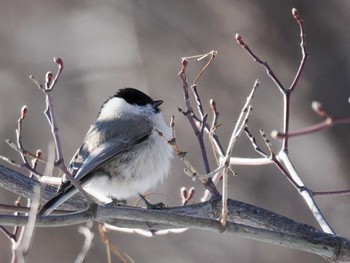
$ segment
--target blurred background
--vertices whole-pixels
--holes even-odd
[[[184,106],[181,85],[177,74],[180,69],[181,57],[205,53],[214,49],[220,52],[199,82],[199,90],[206,111],[210,113],[208,102],[212,97],[216,100],[220,114],[218,134],[225,148],[242,106],[257,77],[262,81],[254,100],[254,110],[249,123],[251,131],[257,136],[260,127],[268,133],[282,127],[282,96],[263,70],[235,43],[234,34],[239,32],[254,51],[268,62],[285,85],[291,82],[301,59],[299,29],[291,14],[292,7],[297,8],[305,21],[309,58],[305,70],[292,98],[291,129],[298,129],[322,120],[311,111],[311,102],[318,99],[333,116],[349,116],[349,104],[350,36],[348,26],[350,22],[350,2],[346,0],[330,1],[243,0],[201,1],[93,1],[2,1],[0,12],[0,153],[18,161],[18,156],[3,141],[8,138],[15,139],[16,123],[22,106],[27,105],[29,110],[24,126],[23,138],[25,147],[33,151],[41,147],[46,153],[52,138],[43,112],[45,105],[44,96],[27,77],[32,74],[41,82],[48,70],[56,71],[52,58],[59,55],[64,61],[65,69],[54,91],[54,107],[67,163],[81,143],[90,125],[94,121],[102,103],[118,89],[127,86],[141,89],[154,98],[164,100],[163,113],[167,119],[175,114],[178,145],[189,153],[188,158],[199,171],[205,172],[196,139],[186,119],[176,109]],[[109,233],[111,240],[137,262],[217,262],[325,262],[319,257],[306,253],[237,237],[201,231],[190,230],[184,233],[147,238],[135,234]],[[350,185],[349,170],[350,126],[336,126],[317,133],[290,140],[290,155],[304,182],[315,191],[348,189]],[[272,166],[259,167],[233,167],[238,176],[230,178],[229,193],[231,198],[266,208],[301,222],[318,227],[311,213],[292,185]],[[83,243],[83,238],[75,227],[37,229],[28,262],[73,262]],[[169,178],[154,190],[151,200],[155,202],[161,200],[171,206],[180,204],[179,188],[195,186],[198,191],[194,201],[199,201],[204,188],[197,182],[193,182],[183,172],[184,164],[175,157]],[[316,197],[317,202],[337,234],[350,238],[349,218],[350,214],[349,196]],[[105,248],[97,232],[87,262],[106,262]],[[247,139],[243,135],[233,155],[243,157],[257,157]],[[10,242],[0,234],[0,262],[9,262],[11,255]],[[190,83],[204,64],[190,61],[188,79]],[[13,203],[17,196],[1,189],[1,203]],[[207,144],[211,162],[211,169],[215,169],[215,161]],[[274,148],[279,150],[280,142],[273,139]],[[115,256],[112,262],[121,262]]]

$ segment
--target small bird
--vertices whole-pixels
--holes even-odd
[[[154,100],[144,93],[134,88],[123,88],[103,104],[96,121],[92,124],[81,146],[76,153],[70,163],[69,170],[86,192],[102,203],[111,203],[113,199],[122,200],[139,195],[153,188],[168,175],[173,155],[172,148],[165,139],[171,137],[171,131],[164,119],[159,107],[164,102],[160,100]],[[57,207],[79,191],[65,178],[62,183],[58,193],[41,208],[38,215],[48,215]],[[159,130],[164,138],[160,137]]]

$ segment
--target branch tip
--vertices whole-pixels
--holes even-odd
[[[51,82],[53,75],[51,71],[48,71],[46,74],[45,79],[46,83],[51,83]]]
[[[280,138],[280,132],[276,131],[278,130],[274,130],[270,132],[272,133],[270,134],[272,138],[276,138],[274,139],[279,138]]]
[[[214,99],[210,99],[210,104],[212,108],[216,111],[216,101]]]
[[[170,128],[174,128],[175,126],[175,116],[173,115],[172,114],[171,118],[169,126],[170,124]]]
[[[235,36],[236,40],[239,45],[244,45],[244,42],[241,35],[237,33],[236,35],[235,33]]]
[[[297,9],[295,8],[293,8],[292,11],[293,16],[298,22],[300,19],[300,15]]]
[[[182,58],[182,66],[184,70],[186,68],[188,64],[188,62],[189,62],[187,58]]]
[[[182,66],[180,72],[178,74],[183,81],[184,81],[186,77],[182,75],[184,75],[185,74],[187,65],[188,65],[188,61],[187,58],[183,57],[182,60],[181,64]]]
[[[59,57],[54,57],[54,59],[53,59],[55,63],[61,66],[63,66],[63,60]]]
[[[28,111],[28,107],[25,105],[24,105],[21,110],[21,115],[20,119],[23,120],[25,118]]]
[[[186,187],[181,187],[180,191],[182,196],[185,198],[187,198],[188,194]]]
[[[321,102],[317,101],[313,101],[311,105],[313,111],[320,116],[328,116],[328,113],[327,115],[326,111]]]
[[[42,156],[43,152],[41,149],[38,149],[36,152],[36,156],[39,158]]]
[[[180,152],[177,153],[177,154],[181,159],[184,158],[185,158],[185,157],[187,153],[187,152],[180,151]]]

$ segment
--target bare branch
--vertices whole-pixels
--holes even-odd
[[[75,261],[75,263],[83,263],[91,247],[92,241],[94,237],[94,235],[92,231],[92,227],[93,225],[91,221],[89,221],[86,226],[79,226],[78,231],[80,233],[85,237],[84,243],[82,248],[80,252]]]
[[[30,202],[31,206],[30,207],[30,211],[28,217],[28,222],[25,227],[24,226],[20,237],[16,243],[12,248],[15,252],[18,262],[25,262],[25,260],[26,256],[29,251],[29,248],[34,236],[35,226],[36,220],[36,216],[38,209],[40,202],[39,204],[40,194],[40,189],[38,185],[34,189],[34,198],[32,198]]]
[[[236,222],[236,215],[232,213],[235,209],[235,205],[238,201],[228,200],[230,215],[225,227],[216,219],[210,217],[206,218],[194,216],[192,211],[198,211],[198,207],[208,206],[208,212],[212,215],[212,206],[208,203],[204,203],[182,207],[160,210],[147,210],[139,208],[125,207],[98,207],[95,215],[86,211],[69,215],[61,216],[49,216],[38,218],[37,226],[52,226],[61,224],[64,225],[63,221],[73,223],[81,223],[88,220],[106,221],[123,223],[121,222],[133,221],[153,229],[157,228],[157,224],[166,224],[168,228],[174,227],[181,228],[188,227],[194,229],[198,229],[223,233],[231,233],[243,237],[281,245],[292,248],[314,253],[326,258],[331,261],[336,262],[345,262],[350,259],[350,241],[344,238],[320,232],[316,229],[306,225],[301,224],[297,225],[295,229],[284,229],[289,232],[282,232],[267,228],[266,229],[234,223],[232,220]],[[21,225],[26,223],[27,217],[15,217],[11,216],[12,224]],[[262,209],[254,210],[262,216],[267,216],[268,211]],[[274,218],[269,218],[275,223],[281,224],[280,217],[276,214]],[[182,214],[180,210],[190,212],[192,215]],[[237,216],[243,212],[242,210],[237,210]],[[291,220],[287,219],[291,223],[296,223]]]
[[[254,60],[255,61],[263,66],[266,70],[267,74],[275,83],[279,89],[282,93],[285,93],[286,89],[277,77],[274,72],[271,68],[266,61],[261,60],[250,48],[244,41],[241,35],[240,34],[236,34],[235,37],[238,44],[245,49],[248,53]]]
[[[308,55],[306,52],[305,32],[304,28],[304,24],[297,9],[293,8],[292,11],[293,16],[297,22],[299,26],[300,32],[301,43],[300,44],[301,48],[302,56],[298,70],[292,83],[289,88],[290,91],[292,92],[295,88],[297,84],[305,65]]]
[[[133,263],[135,262],[128,254],[124,252],[112,242],[109,239],[107,235],[107,227],[109,226],[105,224],[99,224],[99,230],[101,238],[106,247],[107,257],[108,263],[112,263],[111,254],[111,252],[115,255],[124,263]],[[110,228],[108,228],[108,229],[112,229]]]
[[[312,102],[312,108],[315,113],[320,116],[325,118],[325,120],[324,121],[314,125],[312,125],[308,127],[294,131],[290,131],[287,135],[282,132],[274,131],[271,132],[271,136],[275,138],[282,138],[288,137],[288,138],[305,135],[319,131],[331,127],[335,125],[346,124],[350,124],[350,117],[338,118],[334,117],[331,115],[326,111],[321,103],[317,101],[313,101],[315,102]]]
[[[315,196],[323,196],[328,195],[326,196],[335,195],[346,195],[350,194],[350,190],[340,190],[338,191],[312,191],[312,195]]]
[[[56,153],[56,159],[55,164],[65,175],[69,180],[78,190],[85,197],[89,204],[94,204],[94,200],[86,192],[79,183],[72,175],[68,170],[65,164],[63,154],[60,138],[58,132],[58,128],[54,112],[53,107],[51,92],[55,86],[64,68],[62,59],[58,57],[54,57],[54,62],[58,65],[58,69],[54,78],[51,72],[47,72],[45,79],[45,86],[42,85],[31,76],[31,78],[36,85],[44,92],[46,99],[46,109],[44,113],[48,121],[51,128],[51,132],[54,140]]]
[[[205,146],[203,138],[203,136],[200,136],[200,132],[197,127],[194,121],[194,113],[192,107],[190,103],[188,91],[188,86],[186,74],[186,70],[188,63],[189,62],[185,59],[182,60],[182,65],[181,70],[178,74],[181,80],[184,93],[184,98],[186,103],[187,111],[183,113],[187,118],[191,126],[197,137],[198,142],[199,142],[206,171],[206,173],[209,173],[210,171],[208,159],[206,153]],[[211,179],[212,178],[208,178],[208,179],[203,181],[203,183],[207,189],[212,195],[217,197],[221,196],[221,195],[217,190],[214,184]]]
[[[280,152],[277,156],[278,159],[283,163],[285,167],[293,181],[297,183],[299,187],[298,186],[299,194],[302,196],[309,207],[315,218],[323,230],[324,232],[332,234],[336,234],[335,233],[323,215],[321,211],[317,205],[312,195],[312,192],[305,186],[297,172],[289,157],[284,151],[280,151]]]

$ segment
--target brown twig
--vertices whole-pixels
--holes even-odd
[[[106,227],[102,224],[99,224],[99,231],[102,242],[105,244],[107,256],[107,261],[108,263],[112,263],[111,252],[115,255],[124,263],[132,263],[134,262],[129,255],[124,252],[118,247],[110,241],[107,235],[107,231]]]
[[[289,134],[290,114],[290,101],[291,95],[294,90],[303,71],[306,62],[307,56],[305,45],[305,34],[303,22],[297,10],[293,7],[292,14],[299,26],[301,38],[300,47],[301,45],[302,56],[299,67],[293,81],[288,89],[284,87],[284,86],[267,63],[260,59],[249,47],[243,40],[243,38],[238,34],[236,34],[236,42],[245,49],[252,58],[266,69],[268,75],[273,80],[283,96],[283,134]],[[333,230],[328,223],[314,200],[311,192],[305,185],[298,174],[288,155],[288,142],[289,136],[284,136],[282,142],[282,147],[280,151],[277,155],[271,154],[270,158],[284,175],[285,175],[292,184],[298,191],[298,192],[304,199],[319,224],[325,232],[334,234]]]
[[[312,191],[313,196],[323,196],[328,195],[326,196],[335,195],[346,195],[350,194],[350,190],[341,190],[337,191]]]
[[[188,86],[189,88],[188,82],[187,84],[186,69],[188,64],[188,60],[183,58],[182,63],[181,70],[178,74],[182,83],[182,87],[184,92],[184,99],[186,104],[187,110],[186,112],[182,111],[181,111],[187,118],[195,134],[200,145],[203,160],[206,171],[206,174],[210,172],[209,164],[203,138],[203,134],[198,128],[195,123],[194,118],[195,115],[189,99]],[[211,178],[207,178],[209,179],[203,179],[203,183],[209,192],[215,197],[221,196],[219,192],[217,190]],[[202,130],[203,130],[205,126],[202,121]]]
[[[182,199],[181,203],[183,206],[188,204],[193,198],[195,194],[195,189],[196,188],[192,187],[188,190],[184,187],[183,186],[180,190],[181,195],[181,199]]]
[[[195,123],[194,119],[198,120],[201,124],[201,130],[205,127],[205,123],[203,122],[203,116],[201,122],[195,115],[193,109],[190,103],[188,88],[189,86],[187,82],[186,72],[187,64],[188,66],[188,62],[185,58],[184,60],[183,58],[181,71],[179,72],[179,76],[182,82],[182,85],[184,93],[184,97],[186,104],[187,110],[184,114],[188,119],[196,136],[200,146],[203,161],[205,168],[206,173],[209,173],[210,171],[209,163],[206,150],[205,143],[204,144],[203,134],[200,130]],[[198,105],[199,111],[201,115],[204,116],[200,103],[196,105]],[[197,96],[197,102],[199,101],[200,102],[199,96]],[[194,92],[196,89],[196,87],[194,87]]]
[[[85,197],[89,204],[95,204],[94,200],[85,191],[80,184],[72,175],[68,170],[65,164],[64,160],[62,147],[60,138],[58,132],[58,128],[53,109],[53,105],[52,101],[51,92],[55,86],[63,70],[64,66],[63,60],[59,57],[55,57],[54,61],[58,67],[58,68],[54,78],[53,75],[50,71],[46,73],[45,80],[45,86],[41,85],[37,80],[35,80],[33,76],[30,76],[31,80],[35,83],[38,88],[44,92],[46,99],[46,108],[44,113],[48,121],[51,128],[51,132],[54,140],[55,145],[56,155],[55,166],[59,168],[67,177],[70,181],[78,190]]]
[[[308,55],[306,52],[306,48],[305,33],[304,24],[297,9],[293,8],[292,11],[293,16],[294,18],[297,22],[299,26],[300,34],[301,41],[300,44],[302,55],[302,59],[301,59],[299,67],[293,81],[290,86],[289,89],[290,92],[292,92],[295,88],[297,84],[305,65]]]
[[[197,62],[207,57],[208,56],[210,56],[210,58],[206,64],[202,69],[194,80],[192,86],[197,86],[197,82],[200,78],[207,68],[211,63],[216,56],[218,55],[218,51],[213,50],[203,55],[195,61],[197,61]]]
[[[159,136],[163,138],[172,146],[174,150],[176,155],[183,161],[186,167],[183,172],[190,177],[191,177],[193,181],[197,180],[197,179],[201,181],[204,185],[207,184],[207,180],[221,171],[224,167],[219,167],[213,171],[207,174],[199,174],[195,167],[191,164],[189,160],[186,158],[187,152],[181,151],[178,145],[177,144],[175,132],[175,118],[173,115],[171,118],[170,124],[172,137],[171,139],[165,138],[163,132],[157,129],[156,130]],[[214,190],[210,188],[209,192]],[[212,187],[212,186],[209,185],[209,187]]]
[[[260,129],[260,134],[264,137],[264,141],[269,150],[269,154],[264,151],[257,145],[255,137],[253,136],[248,127],[247,125],[244,129],[244,130],[253,147],[256,152],[265,158],[270,160],[281,172],[291,183],[294,187],[299,190],[302,188],[290,175],[277,158],[276,154],[273,150],[271,145],[267,138],[265,133],[261,130]]]
[[[21,227],[16,225],[13,230],[11,235],[8,235],[6,229],[2,227],[4,233],[12,243],[12,257],[11,262],[18,262],[19,260],[23,261],[28,249],[34,229],[35,217],[33,220],[33,214],[37,208],[38,202],[34,202],[33,206],[31,205],[31,201],[28,197],[27,202],[27,207],[30,207],[31,211],[30,216],[30,223],[26,226]],[[34,156],[29,156],[34,159],[30,162],[27,156],[29,152],[24,149],[22,139],[22,125],[28,111],[27,106],[23,106],[21,110],[19,119],[17,121],[16,138],[17,144],[12,143],[10,140],[6,140],[7,143],[20,154],[23,163],[17,166],[27,168],[30,172],[30,178],[33,176],[37,176],[39,179],[39,174],[36,170],[38,157],[39,159],[41,155],[41,151]],[[1,156],[2,159],[12,164],[12,165],[16,165],[15,161],[10,161],[8,158]],[[16,207],[20,206],[21,195],[19,196],[15,203]],[[14,216],[18,216],[22,214],[14,209]],[[33,200],[38,200],[37,196]],[[24,214],[28,216],[28,213]]]
[[[254,60],[263,66],[266,70],[268,75],[275,83],[283,95],[284,106],[284,110],[283,133],[288,135],[289,131],[289,126],[290,120],[289,122],[290,112],[290,98],[291,94],[294,90],[299,80],[303,70],[308,56],[306,52],[305,37],[305,32],[303,22],[298,11],[293,7],[292,13],[294,18],[297,22],[299,26],[301,39],[301,43],[300,44],[302,52],[302,58],[297,72],[295,76],[293,81],[288,89],[284,87],[284,86],[271,68],[266,61],[261,60],[250,48],[243,40],[242,36],[236,33],[236,40],[239,45],[243,47]],[[283,147],[282,145],[283,150],[288,150],[288,137],[284,137],[283,140]]]
[[[275,138],[279,138],[290,137],[288,138],[305,135],[319,131],[331,127],[335,125],[346,124],[350,124],[350,117],[338,118],[334,117],[328,113],[320,102],[315,101],[313,102],[312,103],[312,108],[315,113],[320,116],[326,118],[322,122],[315,124],[305,128],[294,131],[290,131],[287,135],[282,132],[274,131],[271,132],[271,136]]]
[[[240,34],[236,34],[235,37],[238,44],[246,50],[249,55],[253,58],[253,60],[262,65],[266,70],[268,76],[274,81],[276,85],[283,94],[286,90],[286,89],[280,81],[266,61],[261,60],[251,49],[244,41],[241,35]]]
[[[257,79],[254,84],[252,90],[247,98],[245,103],[242,109],[236,124],[231,134],[231,137],[226,151],[226,155],[220,160],[220,166],[225,167],[222,173],[223,179],[222,186],[223,184],[222,203],[222,213],[221,224],[226,225],[228,210],[227,206],[228,192],[227,185],[228,187],[228,175],[229,171],[232,171],[230,160],[232,156],[234,147],[239,137],[244,130],[248,122],[249,116],[252,110],[252,100],[256,90],[261,82]]]
[[[84,236],[84,243],[79,254],[78,255],[75,261],[75,263],[81,263],[85,262],[85,260],[91,247],[94,236],[94,234],[92,230],[93,225],[92,221],[88,221],[90,222],[87,222],[86,226],[79,226],[78,228],[78,232]]]
[[[31,176],[35,175],[38,180],[41,176],[41,174],[36,170],[36,166],[32,166],[30,162],[27,157],[33,158],[37,160],[43,161],[40,155],[40,157],[36,155],[25,149],[24,148],[22,140],[22,125],[25,118],[27,114],[28,110],[27,106],[23,106],[20,113],[20,117],[17,121],[16,138],[16,144],[14,143],[10,140],[8,139],[4,141],[9,145],[9,146],[20,154],[23,163],[19,165],[14,161],[10,160],[6,157],[2,156],[0,156],[0,158],[12,165],[20,168],[24,168],[28,170],[31,174]]]

